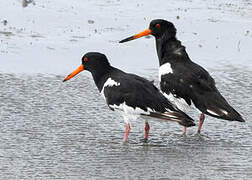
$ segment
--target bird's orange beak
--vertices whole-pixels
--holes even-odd
[[[144,31],[134,35],[135,36],[131,36],[127,38],[120,41],[118,42],[121,43],[122,43],[132,40],[145,36],[149,35],[153,32],[149,29],[148,29],[144,30]]]
[[[75,70],[64,79],[63,82],[64,82],[70,79],[75,76],[79,73],[84,70],[84,65],[83,64],[81,65]]]

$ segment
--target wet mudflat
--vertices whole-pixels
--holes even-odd
[[[65,76],[49,75],[24,75],[0,74],[1,90],[0,149],[0,179],[33,179],[37,178],[48,179],[78,179],[97,178],[116,179],[121,176],[127,179],[157,179],[161,178],[170,179],[250,179],[252,175],[252,143],[251,139],[252,133],[251,112],[251,71],[246,71],[230,67],[224,69],[212,70],[218,81],[218,86],[223,93],[230,101],[243,115],[247,121],[246,123],[232,122],[214,119],[208,116],[201,136],[195,134],[197,127],[189,128],[187,136],[182,136],[182,127],[174,123],[150,121],[151,128],[150,139],[148,143],[143,143],[144,119],[140,119],[132,124],[132,130],[127,144],[122,143],[124,132],[124,122],[120,115],[108,109],[88,73],[84,73],[73,80],[63,84],[62,80]],[[148,77],[149,71],[142,74]],[[192,115],[197,118],[198,113]]]
[[[163,179],[252,179],[252,104],[252,58],[252,20],[252,2],[234,0],[227,2],[223,0],[215,1],[186,0],[176,1],[161,0],[148,2],[141,0],[136,1],[102,0],[86,1],[78,0],[74,1],[62,0],[58,1],[26,0],[22,1],[11,0],[0,2],[0,144],[0,179]],[[178,37],[186,47],[191,59],[206,68],[216,80],[217,86],[227,100],[244,116],[246,123],[230,122],[207,117],[202,132],[202,137],[196,134],[197,127],[189,128],[187,136],[182,136],[182,127],[173,123],[150,121],[150,138],[148,143],[142,142],[144,131],[144,118],[132,123],[132,130],[127,144],[123,144],[124,124],[120,115],[108,109],[98,91],[89,73],[85,72],[68,82],[62,83],[63,78],[79,65],[82,54],[88,51],[99,51],[106,54],[113,65],[127,71],[136,73],[154,81],[158,86],[158,62],[153,38],[138,40],[123,44],[118,44],[119,40],[146,29],[150,20],[155,18],[163,18],[174,22],[178,32]],[[190,115],[198,122],[198,114],[193,111]]]

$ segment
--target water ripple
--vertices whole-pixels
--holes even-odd
[[[144,119],[140,119],[132,125],[132,130],[127,144],[123,144],[124,126],[123,119],[117,114],[108,109],[93,82],[89,76],[81,75],[73,80],[66,83],[62,83],[63,76],[57,75],[24,75],[0,74],[1,87],[0,102],[0,179],[93,179],[116,179],[120,177],[127,179],[214,179],[252,179],[252,143],[251,138],[252,134],[251,113],[251,84],[252,80],[251,71],[232,67],[227,67],[216,69],[209,69],[215,78],[219,89],[232,105],[241,112],[247,121],[243,123],[220,120],[208,117],[204,125],[202,135],[195,134],[197,127],[189,128],[187,136],[181,136],[182,128],[176,124],[150,121],[151,129],[148,143],[143,142]],[[156,79],[156,70],[149,70],[141,74],[151,79]],[[198,117],[197,113],[191,116]]]

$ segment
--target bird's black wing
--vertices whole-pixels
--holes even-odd
[[[161,85],[161,90],[167,93],[172,93],[176,97],[182,98],[186,101],[188,105],[194,104],[199,110],[206,114],[219,118],[230,120],[244,121],[239,114],[235,109],[231,107],[218,90],[215,85],[215,81],[214,80],[205,69],[198,65],[190,61],[186,63],[177,63],[173,69],[173,73],[167,74],[162,77],[160,85]]]
[[[145,79],[139,76],[132,74],[125,73],[119,70],[115,70],[110,76],[114,80],[120,84],[117,86],[108,86],[104,88],[104,94],[106,98],[107,103],[110,107],[114,107],[114,105],[119,106],[124,103],[129,106],[135,109],[139,108],[145,112],[147,112],[142,114],[154,117],[168,120],[169,117],[173,117],[175,119],[181,119],[182,122],[180,123],[186,126],[190,126],[194,125],[193,120],[188,116],[184,113],[172,105],[154,85],[152,82]],[[157,116],[161,114],[163,116]]]
[[[104,88],[104,93],[108,104],[117,104],[117,105],[125,102],[128,106],[130,106],[134,108],[140,108],[145,111],[149,108],[153,110],[153,111],[164,112],[168,109],[174,111],[176,110],[172,104],[168,101],[167,100],[158,89],[154,86],[152,82],[139,76],[132,74],[125,73],[119,70],[116,70],[110,75],[113,80],[119,83],[119,85],[117,86],[108,86]]]

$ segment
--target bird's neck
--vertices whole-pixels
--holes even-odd
[[[189,59],[189,58],[185,50],[185,48],[177,38],[174,36],[171,37],[167,35],[165,35],[159,38],[155,38],[156,40],[156,48],[159,60],[159,64],[160,66],[168,62],[172,64],[172,63],[180,61],[184,61],[185,57]]]
[[[96,85],[100,92],[101,92],[102,88],[103,88],[103,84],[104,84],[107,78],[111,72],[113,68],[114,67],[110,66],[108,67],[99,69],[91,72],[92,75]]]

